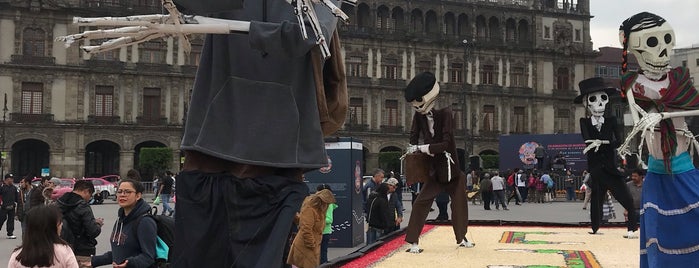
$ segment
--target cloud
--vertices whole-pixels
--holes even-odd
[[[594,16],[590,22],[590,32],[594,48],[605,46],[621,47],[618,40],[618,29],[620,24],[627,18],[644,11],[656,14],[666,19],[673,28],[677,36],[676,47],[688,47],[694,44],[699,45],[699,32],[694,27],[697,15],[699,15],[699,1],[694,0],[690,1],[670,0],[659,1],[647,0],[592,0],[590,4],[591,15]]]

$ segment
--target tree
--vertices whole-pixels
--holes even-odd
[[[400,173],[400,157],[403,153],[396,151],[391,151],[389,152],[380,152],[379,155],[379,167],[386,171],[387,173],[391,171],[395,171],[396,173]]]
[[[172,149],[165,147],[149,148],[143,147],[145,148],[141,148],[139,155],[139,168],[141,169],[143,178],[152,178],[152,175],[157,173],[158,174],[170,169],[172,162],[173,153]]]

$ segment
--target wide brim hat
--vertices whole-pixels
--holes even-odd
[[[601,91],[605,91],[609,95],[617,94],[618,90],[617,89],[606,84],[603,78],[599,77],[593,77],[595,78],[590,78],[583,80],[579,82],[580,94],[574,99],[574,103],[578,104],[582,104],[582,101],[585,96],[591,93]]]

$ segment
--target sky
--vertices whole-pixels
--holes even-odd
[[[675,31],[676,39],[676,43],[675,48],[682,48],[694,46],[699,48],[699,30],[697,25],[699,25],[699,0],[598,0],[590,0],[590,12],[593,17],[590,22],[591,34],[594,49],[607,46],[617,47],[621,47],[618,38],[618,31],[619,27],[624,20],[638,13],[646,11],[657,15],[667,20]]]

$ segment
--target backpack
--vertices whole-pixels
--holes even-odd
[[[139,223],[143,217],[148,217],[153,219],[156,224],[157,233],[156,252],[156,260],[155,267],[170,267],[171,263],[174,259],[172,255],[174,252],[173,248],[175,240],[175,220],[171,217],[163,215],[158,215],[156,206],[153,206],[151,210],[140,217],[139,218],[135,225],[137,230]]]
[[[76,240],[76,238],[75,234],[72,229],[72,225],[68,219],[67,215],[76,207],[74,207],[62,213],[62,226],[60,234],[60,238],[64,240],[66,242],[72,247],[74,247],[74,244]]]
[[[62,219],[62,224],[63,224],[61,229],[60,238],[62,239],[70,245],[68,246],[74,247],[74,244],[76,239],[74,234],[69,223],[69,222],[65,216]]]
[[[534,176],[530,176],[528,182],[528,187],[533,188],[535,188],[536,184],[536,178]]]
[[[554,182],[549,176],[545,177],[547,178],[545,181],[547,185],[547,188],[553,188],[554,184]]]

